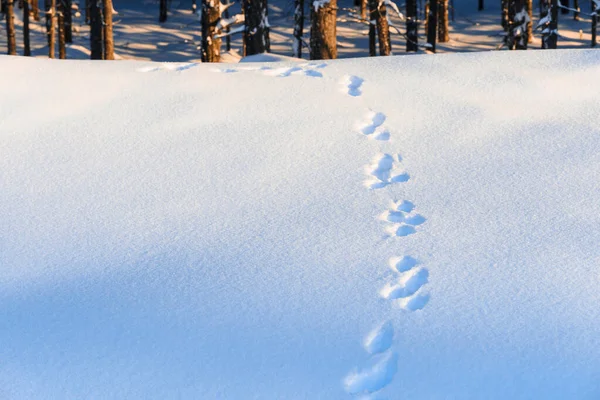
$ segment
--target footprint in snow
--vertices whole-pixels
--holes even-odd
[[[391,347],[393,339],[394,333],[393,325],[389,320],[376,328],[370,332],[367,336],[364,341],[364,347],[366,351],[370,354],[374,354],[381,353],[387,350]]]
[[[385,221],[393,223],[385,229],[388,233],[394,236],[403,237],[416,233],[416,226],[420,225],[426,222],[426,218],[421,215],[414,212],[414,203],[407,201],[400,202],[396,202],[391,209],[383,213],[379,218]]]
[[[416,293],[428,282],[429,272],[426,268],[416,268],[408,272],[401,274],[397,282],[392,284],[388,283],[380,290],[380,294],[383,298],[392,300],[410,297]]]
[[[139,72],[153,72],[161,70],[178,71],[183,71],[197,66],[197,63],[162,63],[157,66],[149,66],[136,69]]]
[[[376,358],[374,364],[367,368],[359,371],[358,370],[351,373],[344,379],[344,389],[350,394],[370,394],[382,389],[392,381],[397,371],[398,365],[398,355],[394,352],[390,351]]]
[[[266,76],[267,75],[281,77],[288,77],[293,74],[295,75],[302,74],[309,77],[316,77],[320,78],[323,77],[323,74],[310,66],[303,67],[301,66],[295,66],[289,67],[277,68],[265,71]]]
[[[422,293],[420,292],[410,297],[402,298],[396,300],[397,304],[403,309],[407,311],[414,312],[423,309],[430,300],[430,295],[427,293]]]
[[[344,86],[344,91],[349,95],[353,97],[357,97],[362,95],[362,91],[361,87],[365,80],[356,76],[346,76],[341,80],[340,84]]]
[[[367,117],[367,122],[364,123],[358,128],[360,133],[370,138],[381,141],[388,141],[391,136],[389,132],[386,128],[382,126],[385,122],[386,118],[385,114],[378,112],[371,112]]]
[[[409,271],[419,264],[418,260],[410,256],[406,256],[402,257],[391,257],[388,262],[391,269],[396,272],[403,273]]]
[[[367,166],[365,171],[370,178],[364,184],[371,189],[377,189],[382,188],[390,184],[400,182],[405,182],[409,180],[409,175],[403,172],[401,173],[397,172],[396,164],[401,161],[400,156],[394,156],[387,154],[382,154],[377,156],[369,166]]]

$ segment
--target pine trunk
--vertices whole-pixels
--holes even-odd
[[[161,22],[162,23],[167,21],[167,0],[160,0],[159,3],[159,22]]]
[[[231,35],[228,34],[225,38],[226,44],[226,51],[228,51],[228,53],[231,49]],[[226,8],[223,13],[223,17],[228,20],[230,16],[228,8]],[[225,28],[225,33],[229,33],[230,31],[230,27],[226,27],[228,28]],[[226,4],[228,7],[229,5],[230,4],[229,0],[228,0]]]
[[[246,49],[246,55],[252,55],[270,52],[269,28],[268,21],[268,11],[267,0],[244,0],[243,3],[245,19],[245,27],[243,37]]]
[[[407,31],[406,52],[418,52],[418,41],[417,0],[406,0],[406,27]]]
[[[56,29],[55,24],[56,0],[45,0],[46,18],[46,26],[48,46],[48,55],[50,59],[55,58],[55,40],[56,42],[55,33]]]
[[[568,0],[562,0],[561,3],[564,7],[570,8],[570,1]],[[561,13],[564,14],[568,14],[569,12],[569,10],[565,8],[561,8]]]
[[[573,12],[575,13],[574,14],[574,20],[578,20],[577,21],[580,19],[579,16],[579,12],[580,9],[579,4],[579,0],[574,0],[574,3],[573,8],[579,11]]]
[[[379,2],[377,11],[376,16],[376,24],[378,37],[379,47],[379,52],[380,56],[387,56],[391,55],[391,46],[389,29],[389,25],[387,19],[387,11],[384,2]]]
[[[429,44],[429,50],[435,53],[436,51],[437,15],[438,8],[437,5],[437,0],[429,0],[429,9],[427,15],[427,41]]]
[[[91,59],[94,60],[103,60],[103,32],[102,9],[102,0],[90,0],[90,37]]]
[[[527,27],[527,35],[528,43],[532,43],[533,39],[533,0],[525,0],[525,4],[529,18],[529,21]]]
[[[104,60],[114,60],[114,50],[113,27],[113,11],[112,0],[104,0],[104,26],[103,24],[104,32]]]
[[[38,0],[30,0],[30,6],[33,18],[35,21],[39,21],[40,20],[39,13],[39,7]]]
[[[64,4],[65,31],[65,42],[68,43],[72,43],[72,0],[61,0]]]
[[[369,56],[373,57],[376,56],[376,31],[377,9],[377,0],[368,0],[369,12]]]
[[[66,59],[66,47],[65,40],[64,17],[64,9],[62,1],[59,0],[59,4],[57,12],[58,37],[59,51],[59,59]]]
[[[597,10],[596,3],[592,0],[592,6],[591,4],[592,10],[592,19],[591,36],[592,34],[591,42],[591,46],[592,48],[596,46],[597,44]]]
[[[295,7],[294,18],[293,43],[293,57],[302,58],[302,50],[303,42],[302,42],[304,26],[304,0],[294,0]]]
[[[31,56],[30,41],[30,4],[29,4],[31,0],[24,0],[23,13],[23,25],[24,47],[24,56]]]
[[[558,29],[558,0],[551,0],[551,11],[550,9],[551,16],[551,20],[549,26],[550,32],[547,41],[548,45],[548,49],[557,49]]]
[[[202,62],[220,62],[220,53],[221,39],[215,37],[217,33],[216,29],[216,25],[220,18],[220,4],[219,0],[202,0],[202,17],[201,21],[202,39]]]
[[[310,57],[312,60],[321,59],[333,59],[337,58],[336,16],[337,12],[337,0],[330,0],[326,2],[321,2],[315,1],[311,2],[311,26],[310,49]]]
[[[368,0],[361,0],[360,5],[360,15],[362,20],[365,20],[366,18],[368,5],[367,7]]]
[[[449,21],[448,4],[448,0],[439,0],[438,3],[439,8],[438,9],[438,42],[445,43],[449,41]]]
[[[478,11],[483,11],[484,9],[484,0],[479,0],[478,3]]]
[[[508,33],[509,23],[509,4],[510,0],[501,0],[501,25],[504,31]],[[540,0],[543,1],[545,0]]]
[[[7,40],[8,55],[17,55],[16,40],[16,34],[14,20],[14,0],[5,0],[5,16],[6,20]]]

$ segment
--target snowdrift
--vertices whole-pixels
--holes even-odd
[[[113,398],[340,399],[364,395],[389,399],[454,398],[598,398],[600,394],[600,273],[600,144],[597,89],[593,78],[600,73],[600,56],[593,50],[396,57],[325,62],[214,65],[30,60],[0,56],[4,79],[0,95],[0,398]]]

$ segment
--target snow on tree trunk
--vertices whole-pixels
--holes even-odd
[[[526,50],[528,42],[528,35],[529,15],[526,8],[526,0],[510,0],[508,20],[509,20],[508,24],[506,44],[510,50]]]
[[[243,39],[245,43],[246,55],[252,55],[270,52],[269,26],[268,19],[268,7],[267,0],[244,0],[243,3],[245,19],[245,27],[243,35]]]
[[[406,0],[406,28],[407,32],[406,51],[409,52],[418,52],[418,41],[417,0]]]
[[[16,37],[14,19],[14,0],[5,0],[5,13],[6,23],[8,55],[17,55],[16,44]]]
[[[449,41],[449,25],[448,0],[438,0],[438,42],[444,43]]]
[[[220,18],[220,4],[219,0],[202,0],[201,9],[201,27],[202,35],[201,48],[202,54],[201,56],[202,62],[220,62],[220,55],[221,39],[215,36],[218,34],[216,25]]]
[[[24,47],[24,56],[31,56],[30,43],[30,0],[25,0],[23,7],[23,25]]]
[[[99,60],[103,59],[103,38],[102,5],[102,0],[90,0],[90,36],[91,60]]]
[[[438,12],[437,0],[430,0],[428,9],[427,14],[427,41],[429,45],[429,50],[435,53],[436,49],[437,25],[437,10]]]
[[[295,9],[294,16],[293,43],[292,42],[293,50],[293,57],[302,58],[302,54],[304,22],[304,0],[294,0]]]
[[[104,0],[104,51],[104,60],[114,60],[114,50],[113,27],[113,20],[112,15],[113,9],[112,0]]]
[[[159,3],[159,22],[161,22],[162,23],[167,21],[167,0],[160,0]]]
[[[58,37],[59,59],[66,59],[66,47],[65,40],[64,17],[64,3],[60,0],[58,0],[57,11],[57,17]]]
[[[337,43],[336,26],[337,0],[312,0],[311,5],[311,24],[310,47],[310,57],[312,60],[321,59],[333,59],[337,58]]]
[[[546,0],[551,2],[549,7],[547,11],[547,16],[548,20],[542,32],[542,49],[557,49],[558,23],[558,0]]]
[[[48,48],[48,54],[49,58],[55,58],[55,22],[56,0],[45,0],[46,20],[46,25]]]

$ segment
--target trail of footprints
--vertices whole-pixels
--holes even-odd
[[[398,354],[393,348],[395,332],[392,321],[385,321],[369,332],[363,341],[363,347],[369,355],[368,365],[347,375],[343,382],[346,392],[355,395],[372,394],[384,388],[392,382],[398,368]],[[379,295],[384,299],[389,301],[396,307],[408,312],[421,311],[431,299],[426,287],[429,279],[429,271],[418,259],[408,255],[391,257],[387,264],[393,272],[393,278],[379,290]],[[426,222],[426,218],[417,212],[415,204],[407,200],[392,202],[388,209],[378,217],[385,225],[385,230],[389,238],[402,238],[417,233],[420,226]],[[365,168],[366,179],[363,184],[370,190],[379,190],[394,184],[410,181],[410,175],[401,167],[402,157],[397,154],[390,154],[381,152]],[[386,117],[384,113],[371,111],[357,126],[358,133],[381,143],[391,140],[391,132],[385,127]],[[362,95],[363,78],[353,76],[346,76],[340,82],[348,96],[356,97]]]

